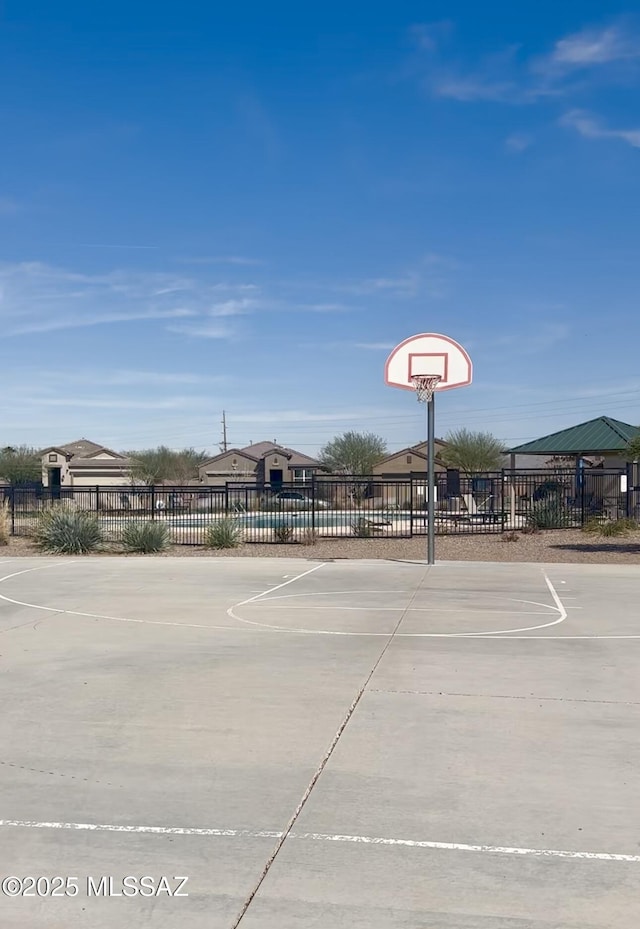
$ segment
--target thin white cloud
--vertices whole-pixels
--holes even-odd
[[[117,244],[103,244],[81,243],[76,247],[84,248],[105,249],[145,250],[157,250],[159,246],[141,245]]]
[[[390,342],[376,342],[374,343],[356,343],[355,347],[364,350],[379,351],[383,350],[388,351],[392,350],[394,347],[394,343]]]
[[[296,307],[300,309],[315,313],[338,313],[349,312],[353,310],[353,307],[350,307],[343,304],[335,303],[320,303],[316,304],[309,304]]]
[[[589,139],[611,139],[623,141],[635,148],[640,148],[640,128],[634,129],[610,129],[605,127],[598,118],[585,111],[576,109],[564,114],[559,121],[562,126],[573,129],[583,137]]]
[[[505,141],[506,150],[512,153],[521,153],[530,147],[533,142],[532,137],[528,135],[519,133],[514,133],[507,137]]]
[[[403,273],[395,275],[374,277],[335,286],[335,290],[359,296],[377,296],[383,298],[411,299],[419,295],[435,298],[440,298],[448,292],[451,274],[458,266],[458,262],[448,256],[430,252],[425,254]]]
[[[226,317],[244,315],[259,306],[259,301],[246,298],[241,299],[231,300],[213,304],[209,311],[209,315],[213,317]]]
[[[36,262],[0,263],[0,319],[5,335],[22,335],[111,324],[122,324],[139,321],[156,321],[215,315],[235,315],[248,309],[248,294],[257,294],[254,285],[240,284],[232,285],[169,273],[116,270],[93,274]]]
[[[92,409],[104,409],[108,410],[115,409],[165,410],[191,408],[194,403],[194,397],[178,397],[163,399],[153,398],[149,400],[143,400],[98,396],[87,396],[83,397],[61,394],[57,396],[25,397],[23,403],[32,404],[39,406],[83,408]]]
[[[591,67],[640,57],[640,39],[618,24],[599,29],[588,28],[559,40],[556,44],[549,58],[550,62],[569,69]]]
[[[440,78],[433,82],[432,91],[436,96],[453,99],[462,102],[490,101],[495,102],[515,102],[520,95],[520,90],[517,84],[511,81],[495,81],[479,74],[473,75],[459,76],[453,75]]]
[[[185,309],[176,309],[165,311],[155,311],[132,313],[109,313],[86,316],[80,316],[58,317],[49,319],[42,319],[29,323],[15,325],[7,331],[9,335],[19,335],[52,332],[58,330],[82,328],[119,323],[124,323],[189,317],[195,315],[193,311]]]
[[[242,256],[231,255],[229,256],[218,256],[186,257],[180,258],[177,260],[184,264],[201,265],[216,265],[221,264],[243,266],[262,266],[266,264],[265,260]]]
[[[277,127],[270,113],[255,93],[245,93],[236,100],[236,108],[240,123],[251,145],[260,148],[267,159],[274,161],[280,156],[283,150],[283,144]]]
[[[226,292],[243,293],[252,292],[256,292],[260,290],[257,284],[249,283],[232,283],[218,282],[210,286],[211,292]]]
[[[512,332],[494,339],[488,347],[490,352],[493,352],[509,348],[514,356],[518,355],[533,355],[545,352],[566,340],[571,334],[570,328],[567,324],[560,322],[556,323],[541,323],[533,329],[517,332]]]
[[[388,277],[370,278],[357,282],[340,286],[339,290],[356,295],[370,295],[383,293],[387,295],[400,296],[414,296],[419,288],[420,279],[418,273],[411,272],[400,277]]]
[[[520,45],[512,45],[495,54],[483,56],[475,62],[452,61],[433,32],[413,31],[414,41],[422,51],[425,87],[432,95],[467,102],[485,101],[519,105],[536,103],[545,98],[567,95],[573,90],[577,78],[583,82],[587,77],[600,73],[611,77],[618,73],[622,65],[640,61],[640,37],[628,24],[618,21],[599,27],[589,27],[558,39],[548,53],[535,56],[526,54]]]
[[[18,213],[21,209],[21,205],[14,199],[10,197],[4,197],[0,197],[0,215],[10,216]]]
[[[99,382],[101,386],[120,387],[151,387],[155,388],[198,387],[227,383],[230,379],[223,375],[206,375],[184,372],[120,369],[112,369],[106,368],[102,370],[90,369],[26,369],[22,367],[15,375],[16,386],[20,381],[26,380],[31,384],[39,385],[45,394],[50,392],[52,385],[58,385],[63,382],[73,386]]]
[[[426,23],[418,23],[411,26],[409,30],[410,35],[416,45],[425,52],[436,52],[440,45],[441,41],[451,33],[453,26],[452,22],[448,20]]]
[[[168,326],[166,331],[195,338],[218,339],[222,340],[233,338],[235,334],[233,330],[226,326],[205,322],[199,323]]]
[[[338,413],[332,412],[313,412],[308,410],[292,409],[290,410],[278,410],[254,411],[243,413],[233,412],[233,422],[254,423],[261,424],[268,423],[275,427],[282,423],[333,422],[343,423],[352,420],[357,422],[360,417],[371,418],[372,410],[356,410]],[[388,414],[388,410],[384,410],[382,414]]]

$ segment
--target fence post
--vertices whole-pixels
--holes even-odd
[[[516,528],[516,487],[515,483],[516,477],[515,473],[516,457],[513,453],[510,456],[510,527],[512,530]]]
[[[413,477],[410,477],[409,484],[409,537],[412,538],[414,533],[413,530],[414,524],[413,501],[414,490],[413,481]]]
[[[155,484],[151,486],[151,519],[155,521],[156,513],[156,509],[155,502],[156,504],[155,495]]]
[[[11,515],[11,535],[15,535],[15,487],[11,486],[9,495]]]
[[[100,485],[96,485],[96,512],[97,514],[100,510]]]
[[[312,474],[311,491],[311,499],[312,503],[311,518],[311,530],[313,534],[315,531],[315,522],[316,500],[316,477],[315,473]]]

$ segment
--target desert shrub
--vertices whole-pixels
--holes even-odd
[[[606,520],[602,521],[595,519],[590,520],[583,526],[583,531],[587,533],[604,537],[615,537],[626,536],[632,531],[638,528],[634,520],[623,518],[616,520]]]
[[[35,543],[44,551],[59,554],[82,554],[92,552],[99,548],[104,539],[101,525],[97,517],[92,513],[82,509],[70,508],[63,504],[58,504],[43,511],[38,517],[34,532]]]
[[[11,507],[9,499],[4,499],[0,504],[0,546],[8,544],[11,533]]]
[[[229,549],[239,547],[243,541],[243,530],[240,524],[235,520],[231,518],[224,518],[213,523],[206,529],[204,543],[206,547],[216,549]]]
[[[572,525],[571,515],[563,504],[562,500],[557,497],[551,496],[547,498],[536,502],[527,517],[527,525],[534,526],[539,529],[546,529],[567,528]]]
[[[125,551],[145,554],[159,552],[166,550],[170,543],[170,530],[165,522],[151,521],[131,521],[124,526],[121,536],[121,542]]]
[[[354,536],[360,538],[370,538],[373,534],[373,529],[369,520],[364,518],[360,518],[351,523],[351,529]]]
[[[279,543],[291,543],[294,539],[294,530],[292,526],[285,524],[282,524],[274,526],[273,531],[274,540]]]
[[[520,539],[516,532],[505,532],[502,536],[502,541],[510,543],[516,542]]]
[[[314,529],[308,528],[303,531],[300,536],[300,543],[303,545],[310,546],[315,545],[318,540],[318,532]]]
[[[519,530],[524,534],[537,534],[540,530],[539,526],[534,523],[527,523]]]

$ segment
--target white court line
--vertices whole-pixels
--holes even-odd
[[[63,615],[77,616],[85,618],[101,619],[119,622],[161,626],[195,628],[209,630],[213,629],[233,632],[244,631],[232,626],[225,626],[165,621],[159,621],[121,617],[57,608],[22,601],[0,594],[0,600],[13,604],[37,610]],[[15,577],[46,568],[65,567],[70,564],[78,564],[74,562],[58,562],[46,565],[40,565],[10,574],[0,578],[0,583]]]
[[[13,604],[30,608],[54,613],[88,618],[149,625],[195,628],[208,630],[213,629],[235,632],[242,631],[237,627],[148,620],[120,617],[56,608],[25,602],[0,594],[0,599]],[[278,590],[319,569],[325,563],[320,563],[312,568],[280,584],[271,587],[233,606],[239,606],[249,603],[266,594]],[[49,565],[40,565],[10,574],[0,579],[0,584],[12,578],[49,567],[59,567],[78,562],[57,562]],[[231,607],[227,612],[231,617],[236,618]]]
[[[555,607],[542,603],[521,600],[515,601],[541,606],[558,612],[558,618],[548,623],[512,629],[457,633],[395,633],[395,638],[465,638],[488,637],[505,638],[512,633],[520,633],[533,631],[550,627],[565,621],[568,615],[551,581],[543,570],[543,577],[555,603]],[[274,631],[307,635],[321,635],[351,637],[379,637],[388,635],[388,632],[356,632],[333,630],[313,630],[297,627],[283,627],[278,625],[263,623],[241,617],[235,613],[235,609],[247,604],[257,602],[262,603],[277,598],[261,597],[257,595],[237,604],[227,610],[227,614],[240,622]],[[311,571],[298,576],[295,580],[303,577]],[[516,616],[518,611],[512,611]],[[296,596],[306,596],[302,594]]]
[[[475,852],[491,854],[630,862],[640,862],[640,855],[614,853],[518,847],[416,840],[359,835],[291,832],[288,837],[295,840],[405,847],[452,851]],[[0,827],[145,834],[182,835],[240,838],[283,838],[283,831],[260,830],[262,831],[187,827],[171,827],[136,825],[122,825],[64,822],[45,822],[14,820],[0,820]]]
[[[407,612],[462,613],[476,615],[482,614],[519,616],[532,615],[549,615],[544,611],[496,610],[468,610],[464,608],[452,609],[427,608],[379,607],[323,606],[304,606],[305,612],[318,611],[341,612],[345,611],[374,612]],[[294,611],[300,611],[300,607],[292,606],[280,606],[277,611],[289,610]],[[556,609],[549,605],[548,609]],[[569,607],[574,610],[580,608]]]
[[[519,635],[511,635],[493,636],[496,638],[506,639],[539,640],[543,641],[548,640],[577,640],[581,641],[606,640],[640,639],[640,634],[614,634],[610,635],[556,635],[552,636],[544,635],[537,636]]]
[[[396,633],[396,637],[447,637],[474,638],[478,636],[506,639],[538,640],[640,640],[640,634],[582,635],[557,635],[551,636],[539,635],[531,636],[509,633],[522,633],[535,630],[546,626],[536,626],[515,630],[505,630],[505,632],[424,634]],[[61,614],[65,614],[113,621],[176,627],[211,629],[227,631],[242,631],[237,627],[204,625],[135,619],[77,612],[22,601],[0,594],[0,600],[28,608]],[[245,604],[258,600],[270,591],[283,587],[323,566],[322,563],[275,588],[271,588],[233,606],[226,612],[233,618],[243,623],[277,631],[316,635],[366,636],[377,637],[388,633],[320,631],[271,626],[243,619],[233,614],[234,609]],[[65,567],[79,562],[75,560],[39,565],[0,577],[0,583],[16,577],[36,571],[52,568]],[[564,620],[567,614],[563,617],[547,625],[554,625]],[[544,574],[547,585],[552,589],[551,581]],[[379,567],[378,561],[366,564]],[[535,604],[548,608],[552,608],[547,604]],[[457,567],[462,563],[450,563]],[[10,560],[5,563],[15,563]]]
[[[544,615],[544,612],[536,611],[531,612],[516,610],[470,609],[465,607],[454,608],[442,607],[373,607],[336,605],[330,606],[310,606],[304,605],[305,611],[312,610],[349,611],[436,612],[440,613],[453,612],[494,615],[498,614],[513,615]],[[308,592],[297,593],[274,597],[263,595],[259,597],[253,598],[253,602],[259,604],[304,598],[326,597],[331,596],[385,594],[394,596],[396,600],[401,596],[411,599],[405,590],[395,590],[391,589],[381,590],[358,590],[351,589],[347,590]],[[518,598],[495,597],[497,601],[520,603],[543,606],[547,610],[555,610],[556,607]],[[279,606],[278,609],[300,609],[300,607]]]
[[[235,609],[255,601],[267,594],[283,588],[312,573],[323,567],[326,563],[322,562],[299,574],[292,577],[284,582],[252,596],[228,608],[227,613],[230,617],[242,622],[245,622],[233,612]]]
[[[128,833],[174,835],[197,835],[223,837],[279,838],[283,835],[281,831],[260,831],[229,829],[185,827],[165,827],[159,826],[102,824],[63,822],[47,822],[12,820],[0,820],[0,827],[11,827],[41,829]]]

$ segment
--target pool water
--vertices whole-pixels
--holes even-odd
[[[346,527],[362,519],[374,523],[388,523],[391,515],[380,512],[353,513],[347,512],[316,512],[315,515],[308,511],[281,513],[250,514],[234,518],[238,525],[245,529],[256,528],[276,528],[286,526],[294,528],[307,528]],[[172,526],[178,528],[184,528],[209,525],[215,522],[217,517],[203,514],[183,517],[179,517],[171,521]]]

